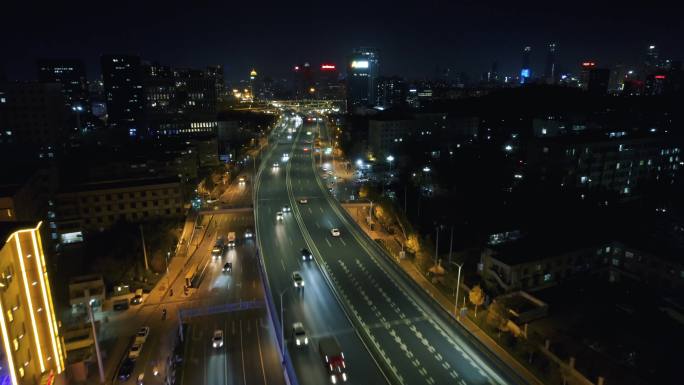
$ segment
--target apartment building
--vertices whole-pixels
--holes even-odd
[[[58,233],[62,244],[74,243],[82,241],[84,233],[98,231],[103,231],[109,228],[118,221],[140,222],[165,218],[176,218],[182,216],[184,200],[182,193],[180,180],[176,177],[125,179],[85,183],[66,186],[56,195],[56,212]]]
[[[0,331],[4,352],[2,374],[7,376],[1,383],[35,385],[50,383],[65,370],[65,354],[57,320],[55,314],[41,236],[41,222],[0,222],[0,237],[3,241],[0,250]]]

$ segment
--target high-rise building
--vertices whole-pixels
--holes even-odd
[[[143,90],[143,70],[140,57],[132,55],[103,55],[101,59],[102,75],[104,83],[104,88],[108,117],[108,124],[119,133],[135,137],[146,134],[147,126],[145,120],[145,100]]]
[[[315,82],[313,70],[309,62],[303,62],[305,63],[293,66],[293,78],[294,94],[297,99],[305,99],[312,98],[315,93]]]
[[[320,99],[331,100],[340,100],[344,99],[344,87],[340,79],[340,75],[336,65],[331,63],[325,63],[321,64],[316,83],[316,92]]]
[[[644,62],[644,66],[646,71],[651,71],[659,67],[661,63],[660,64],[659,52],[658,48],[654,45],[649,45],[649,46],[645,54]]]
[[[548,49],[547,54],[545,66],[544,79],[547,84],[556,84],[557,80],[556,53],[557,45],[553,42],[548,45]]]
[[[67,108],[72,109],[79,109],[83,112],[89,113],[91,109],[89,93],[84,63],[80,60],[74,59],[40,59],[37,61],[38,73],[38,81],[42,83],[58,83],[62,85],[62,90]]]
[[[144,95],[146,106],[146,120],[151,135],[172,136],[187,136],[202,135],[215,132],[217,124],[216,116],[220,95],[223,91],[223,71],[217,71],[217,67],[209,67],[205,70],[191,69],[176,69],[156,64],[144,65]]]
[[[589,71],[589,79],[587,89],[590,93],[597,95],[603,95],[607,94],[610,75],[610,70],[606,68],[594,68]]]
[[[51,149],[58,144],[63,137],[65,118],[64,98],[61,85],[54,83],[22,82],[9,82],[0,85],[0,143],[21,144],[40,147],[47,150],[44,155],[50,157]]]
[[[2,383],[29,385],[52,383],[56,377],[65,370],[65,354],[57,320],[55,314],[41,236],[41,223],[32,223],[8,222],[0,224],[0,237],[3,241],[0,251],[0,331],[6,365],[3,363],[2,372],[8,373],[9,382]]]
[[[497,83],[499,82],[499,78],[498,61],[494,61],[492,64],[490,71],[488,71],[486,81],[489,83]]]
[[[359,48],[354,50],[349,59],[348,65],[347,82],[347,90],[348,108],[352,109],[358,106],[364,106],[373,105],[376,100],[376,90],[375,83],[379,73],[379,55],[377,50],[373,48]]]
[[[528,83],[530,79],[532,73],[530,65],[531,47],[526,45],[523,50],[522,60],[522,64],[520,72],[520,83],[523,84]]]
[[[384,108],[388,108],[407,104],[408,90],[407,83],[401,78],[397,76],[391,77],[380,77],[377,79],[376,106]]]

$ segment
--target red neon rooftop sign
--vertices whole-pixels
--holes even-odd
[[[595,67],[596,65],[597,64],[593,61],[586,61],[582,63],[582,67]]]
[[[336,68],[337,67],[333,64],[322,64],[321,66],[321,70],[335,70]]]

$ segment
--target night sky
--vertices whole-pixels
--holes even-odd
[[[335,1],[302,2],[298,1],[269,2],[199,1],[103,1],[42,3],[12,0],[1,10],[2,62],[9,79],[32,79],[36,78],[35,57],[73,57],[84,59],[91,79],[99,75],[99,56],[104,53],[136,53],[148,60],[176,66],[203,66],[209,64],[224,64],[227,81],[245,78],[250,68],[254,66],[261,75],[282,76],[296,63],[331,61],[341,65],[348,52],[355,46],[373,46],[381,50],[381,73],[385,75],[397,74],[410,78],[431,77],[438,66],[466,72],[475,78],[488,70],[494,60],[499,61],[499,73],[512,74],[520,69],[522,46],[531,45],[533,70],[537,73],[543,71],[546,44],[554,40],[558,45],[559,64],[566,70],[575,70],[579,61],[592,57],[601,65],[641,63],[646,46],[656,43],[663,58],[684,59],[684,25],[677,7],[650,2],[637,8],[626,2],[581,1],[563,2],[510,1],[499,5],[483,1],[412,1],[400,6],[401,2]]]

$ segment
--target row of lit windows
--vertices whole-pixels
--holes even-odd
[[[192,128],[212,128],[217,127],[217,122],[194,122],[190,124],[191,129]]]

